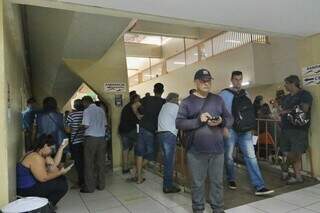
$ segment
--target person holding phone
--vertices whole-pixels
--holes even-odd
[[[64,141],[57,150],[56,155],[52,158],[51,156],[53,152],[54,143],[53,136],[44,134],[39,137],[39,138],[32,151],[25,154],[21,161],[17,163],[16,171],[17,175],[17,195],[25,197],[28,196],[34,196],[47,198],[52,206],[55,207],[59,200],[66,194],[68,190],[68,186],[67,181],[64,175],[72,168],[73,164],[72,164],[67,167],[62,167],[60,162],[62,157],[63,151],[68,144],[68,141]]]

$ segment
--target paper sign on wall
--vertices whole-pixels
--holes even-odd
[[[315,64],[317,65],[308,66],[303,68],[302,72],[302,76],[311,75],[313,75],[320,74],[320,64]]]
[[[104,86],[104,91],[108,93],[112,93],[117,92],[123,93],[126,92],[126,83],[105,83]]]
[[[320,64],[316,64],[314,65],[305,67],[302,69],[302,73],[303,85],[305,86],[320,85]]]

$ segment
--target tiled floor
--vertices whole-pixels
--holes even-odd
[[[107,174],[107,185],[105,191],[97,191],[91,194],[83,194],[76,190],[70,190],[66,196],[62,199],[58,205],[58,213],[126,213],[130,212],[137,213],[187,213],[192,212],[190,194],[181,192],[177,194],[166,194],[162,193],[162,179],[158,176],[147,171],[145,175],[147,180],[142,184],[138,185],[134,183],[125,182],[127,177],[119,174]],[[299,213],[306,212],[304,213],[320,212],[320,184],[314,186],[287,193],[234,208],[225,211],[229,213],[261,213],[266,212],[279,213],[286,212]],[[208,204],[205,212],[211,212]]]

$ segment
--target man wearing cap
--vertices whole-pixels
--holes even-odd
[[[194,80],[196,91],[181,102],[176,121],[176,127],[184,132],[188,137],[187,155],[188,167],[190,171],[192,182],[191,188],[192,196],[192,204],[193,212],[202,213],[205,209],[205,181],[208,176],[210,186],[209,201],[212,209],[214,213],[219,213],[224,212],[223,207],[223,176],[224,154],[223,133],[225,128],[231,127],[233,122],[232,117],[226,108],[224,103],[221,97],[210,92],[213,80],[209,71],[205,69],[200,69],[195,73]]]

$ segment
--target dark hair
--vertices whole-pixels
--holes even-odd
[[[145,95],[145,97],[149,97],[150,95],[150,93],[148,91]]]
[[[46,97],[43,101],[43,110],[47,112],[50,111],[48,112],[53,111],[57,111],[57,102],[55,98],[51,97]]]
[[[81,99],[76,99],[74,102],[74,108],[78,111],[83,111],[84,109],[84,107]]]
[[[236,70],[232,72],[231,78],[233,78],[235,76],[242,76],[243,75],[241,71]]]
[[[86,102],[91,104],[94,103],[94,102],[91,96],[85,96],[82,98],[82,102]]]
[[[137,94],[135,90],[131,91],[130,90],[129,97],[130,97],[136,94]]]
[[[261,101],[263,100],[263,96],[259,95],[255,97],[253,105],[255,106],[260,105],[261,107]]]
[[[140,96],[137,94],[135,94],[131,96],[130,99],[130,103],[134,103],[135,99],[138,99],[136,98],[140,99]]]
[[[190,89],[189,92],[190,95],[196,92],[196,89]]]
[[[300,80],[298,76],[296,75],[291,75],[287,77],[283,80],[288,83],[293,84],[297,87],[300,88]]]
[[[27,104],[31,104],[36,103],[36,102],[35,98],[32,97],[27,100]]]
[[[46,135],[48,134],[42,134],[37,140],[35,144],[33,146],[33,151],[36,152],[43,148],[46,144],[49,146],[54,145],[54,140],[52,135],[50,134]]]
[[[164,91],[164,85],[161,83],[156,83],[154,86],[154,93],[157,94],[162,94]]]

